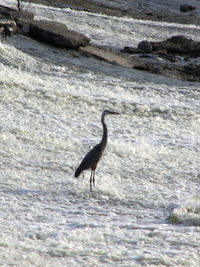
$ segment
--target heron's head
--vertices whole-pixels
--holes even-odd
[[[105,109],[102,115],[104,117],[106,115],[120,115],[120,113],[112,111],[106,110]]]

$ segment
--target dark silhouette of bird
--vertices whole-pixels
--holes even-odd
[[[75,173],[75,177],[77,177],[84,171],[88,169],[91,169],[90,184],[90,191],[92,191],[92,183],[94,187],[95,185],[95,171],[98,163],[102,156],[107,144],[107,127],[104,120],[106,115],[119,115],[120,113],[115,112],[107,110],[105,110],[102,114],[101,118],[101,122],[103,126],[103,134],[101,142],[89,151],[83,159],[79,166],[76,170]]]

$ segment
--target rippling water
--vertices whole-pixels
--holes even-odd
[[[42,44],[23,36],[19,35],[0,43],[0,157],[1,175],[0,198],[0,265],[6,266],[198,266],[200,259],[200,239],[199,235],[200,215],[200,196],[199,192],[200,172],[200,102],[199,83],[184,82],[146,73],[111,65],[91,58],[84,58],[73,52],[55,48]],[[29,10],[35,13],[37,19],[45,18],[66,23],[72,29],[78,29],[92,39],[92,43],[107,47],[113,46],[117,51],[125,45],[136,45],[143,39],[153,40],[162,39],[181,33],[198,41],[200,28],[193,25],[186,26],[177,24],[146,22],[126,18],[120,19],[64,9],[58,9],[31,4]],[[103,109],[110,109],[120,112],[121,116],[106,118],[109,136],[108,145],[104,156],[98,166],[96,173],[96,186],[93,192],[89,193],[89,180],[90,172],[85,172],[85,177],[74,178],[74,172],[80,161],[90,148],[101,140],[102,128],[100,120]],[[8,4],[12,5],[12,1],[4,1]]]

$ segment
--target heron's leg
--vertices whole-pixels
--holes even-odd
[[[93,185],[95,188],[95,168],[93,171]]]
[[[96,163],[91,169],[92,169],[93,173],[92,182],[93,182],[93,186],[95,186],[95,172],[97,165]]]
[[[84,180],[84,173],[82,171],[82,176]]]
[[[91,170],[90,183],[90,192],[92,192],[92,180],[93,172],[91,168]]]

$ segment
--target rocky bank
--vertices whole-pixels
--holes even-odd
[[[199,82],[200,80],[200,66],[199,62],[200,52],[200,43],[182,36],[173,36],[168,39],[161,42],[149,42],[145,40],[141,40],[137,47],[130,46],[122,48],[121,52],[115,52],[111,46],[109,51],[90,45],[90,39],[86,36],[78,32],[68,29],[65,24],[50,21],[38,20],[34,20],[34,14],[26,11],[20,11],[0,5],[0,32],[3,37],[9,37],[13,34],[24,34],[39,41],[52,45],[69,49],[74,49],[84,56],[92,56],[108,62],[112,64],[117,64],[127,68],[132,68],[178,79]],[[136,5],[131,9],[126,10],[118,7],[113,8],[107,5],[102,4],[97,1],[77,0],[70,1],[58,0],[53,1],[47,0],[31,0],[31,2],[62,7],[66,7],[66,5],[71,8],[110,15],[119,16],[128,16],[136,18],[176,22],[183,23],[200,24],[200,18],[195,14],[186,17],[185,12],[193,12],[196,7],[188,5],[180,6],[180,14],[175,16],[174,14],[165,13],[159,14],[155,11],[149,11],[144,8],[139,9]]]

